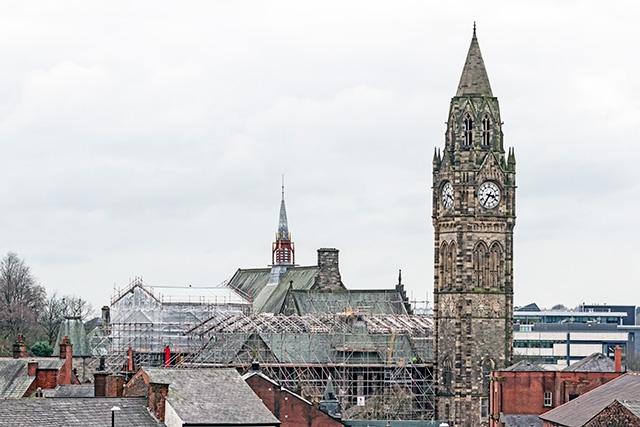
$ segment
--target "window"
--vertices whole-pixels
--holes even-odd
[[[485,114],[482,121],[482,144],[486,146],[490,145],[490,136],[491,124],[490,119],[488,114]]]
[[[488,398],[483,397],[480,401],[481,416],[482,420],[489,417],[489,411]]]
[[[544,398],[543,405],[546,407],[551,407],[552,405],[552,392],[544,392]]]
[[[464,141],[463,141],[465,146],[468,146],[472,144],[473,128],[473,121],[470,115],[468,114],[467,114],[464,119],[463,123],[464,127],[464,131],[463,135],[464,137]]]

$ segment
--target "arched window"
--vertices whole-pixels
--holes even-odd
[[[465,146],[469,146],[472,144],[473,140],[473,121],[470,115],[467,113],[465,117],[463,122],[464,132],[464,138],[463,142]]]
[[[447,286],[451,288],[455,285],[456,273],[456,247],[455,242],[451,242],[448,248],[447,255],[447,263],[446,280]]]
[[[439,259],[439,272],[438,270],[439,277],[439,288],[444,289],[447,283],[446,275],[448,271],[447,263],[448,259],[448,250],[447,243],[445,242],[440,246]]]
[[[452,368],[452,364],[450,359],[446,358],[443,363],[443,367],[442,371],[443,375],[442,381],[443,393],[446,394],[451,394],[452,390],[452,379],[453,375]]]
[[[488,251],[485,243],[481,241],[475,246],[473,254],[473,285],[476,287],[487,287],[488,283],[487,282],[488,279],[487,274],[487,255]]]
[[[488,394],[490,390],[490,380],[491,372],[494,367],[494,362],[490,358],[486,357],[482,362],[481,370],[482,372],[482,389],[483,393]]]
[[[485,114],[482,121],[482,144],[486,146],[490,145],[491,127],[491,123],[490,118],[488,114]]]
[[[489,283],[490,287],[497,288],[503,288],[504,272],[504,264],[502,247],[498,242],[494,242],[491,246],[489,257],[489,273],[490,279]]]

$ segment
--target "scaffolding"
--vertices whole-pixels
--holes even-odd
[[[104,369],[131,374],[135,366],[163,366],[181,368],[206,367],[233,367],[245,373],[253,362],[259,362],[262,371],[285,387],[312,401],[320,401],[328,380],[332,379],[345,419],[384,419],[433,420],[434,395],[432,369],[433,351],[432,342],[433,320],[429,315],[381,314],[386,309],[367,307],[367,300],[336,313],[334,306],[324,307],[315,302],[316,312],[302,316],[251,312],[251,304],[245,297],[216,290],[206,298],[196,288],[165,288],[148,286],[138,277],[123,289],[117,291],[111,302],[111,322],[103,326],[101,337],[108,337],[109,350],[103,360]]]

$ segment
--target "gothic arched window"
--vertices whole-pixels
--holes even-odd
[[[488,251],[487,247],[485,243],[481,241],[475,246],[473,253],[473,285],[476,287],[486,287],[488,278],[487,277],[487,255]]]
[[[447,270],[445,275],[446,279],[447,286],[452,287],[455,285],[456,271],[456,247],[455,242],[451,242],[448,248],[447,255]]]
[[[490,143],[491,127],[491,123],[490,118],[488,114],[485,114],[482,121],[482,144],[486,146],[488,146]]]
[[[446,275],[448,271],[447,265],[448,257],[448,249],[447,244],[445,241],[441,246],[439,254],[439,288],[444,289],[447,283]]]
[[[453,375],[452,368],[452,364],[450,359],[446,358],[443,363],[443,369],[442,371],[443,375],[442,382],[443,392],[446,394],[451,394],[452,390],[452,379]]]
[[[482,374],[482,391],[487,394],[489,393],[490,389],[490,380],[491,372],[494,368],[494,363],[491,359],[487,357],[482,362],[481,370]]]
[[[489,257],[489,271],[490,281],[489,286],[495,288],[502,288],[504,268],[503,253],[501,245],[497,242],[494,242],[491,246]]]
[[[473,121],[470,115],[467,113],[465,117],[463,122],[464,132],[464,140],[463,142],[465,146],[469,146],[472,144],[473,140]]]

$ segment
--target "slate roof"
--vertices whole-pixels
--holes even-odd
[[[506,414],[501,417],[501,421],[503,422],[505,427],[542,427],[543,423],[541,419],[536,415],[508,415]]]
[[[152,417],[146,407],[146,398],[40,398],[36,399],[0,400],[0,418],[2,427],[26,427],[39,426],[62,427],[111,427],[111,408],[116,405],[122,409],[115,414],[116,425],[121,425],[126,419],[126,425],[140,427],[152,427],[165,426]]]
[[[291,283],[291,290],[308,290],[313,286],[318,270],[318,266],[305,266],[303,267],[288,267],[286,272],[278,284],[274,285],[267,285],[270,275],[271,269],[267,268],[257,269],[238,269],[227,285],[243,295],[249,298],[253,301],[254,312],[280,313],[284,304],[285,299]]]
[[[280,425],[280,423],[245,382],[235,369],[178,369],[144,368],[145,373],[149,376],[150,382],[169,385],[167,401],[173,409],[185,424],[230,425]]]
[[[618,400],[619,403],[623,406],[627,408],[631,413],[640,418],[640,401],[634,400]]]
[[[539,372],[548,371],[545,368],[529,360],[525,359],[507,368],[503,369],[503,371],[520,372]]]
[[[563,371],[572,372],[615,372],[615,363],[608,357],[600,353],[594,353],[563,369]]]
[[[33,381],[34,377],[28,377],[28,361],[38,361],[38,369],[52,369],[59,370],[62,366],[65,360],[57,358],[32,358],[14,359],[0,359],[0,399],[17,399],[22,397]]]
[[[385,289],[383,290],[351,290],[327,292],[322,292],[303,290],[293,290],[291,294],[297,309],[299,315],[313,314],[318,313],[335,313],[358,312],[385,314],[407,314],[407,313],[402,295],[396,290]]]
[[[561,426],[574,427],[582,426],[609,405],[615,400],[632,400],[637,399],[640,394],[640,373],[628,373],[611,381],[552,410],[540,415],[540,419],[555,423]]]
[[[95,388],[94,384],[83,384],[77,385],[58,385],[55,389],[43,390],[44,397],[66,398],[75,397],[94,397]]]

